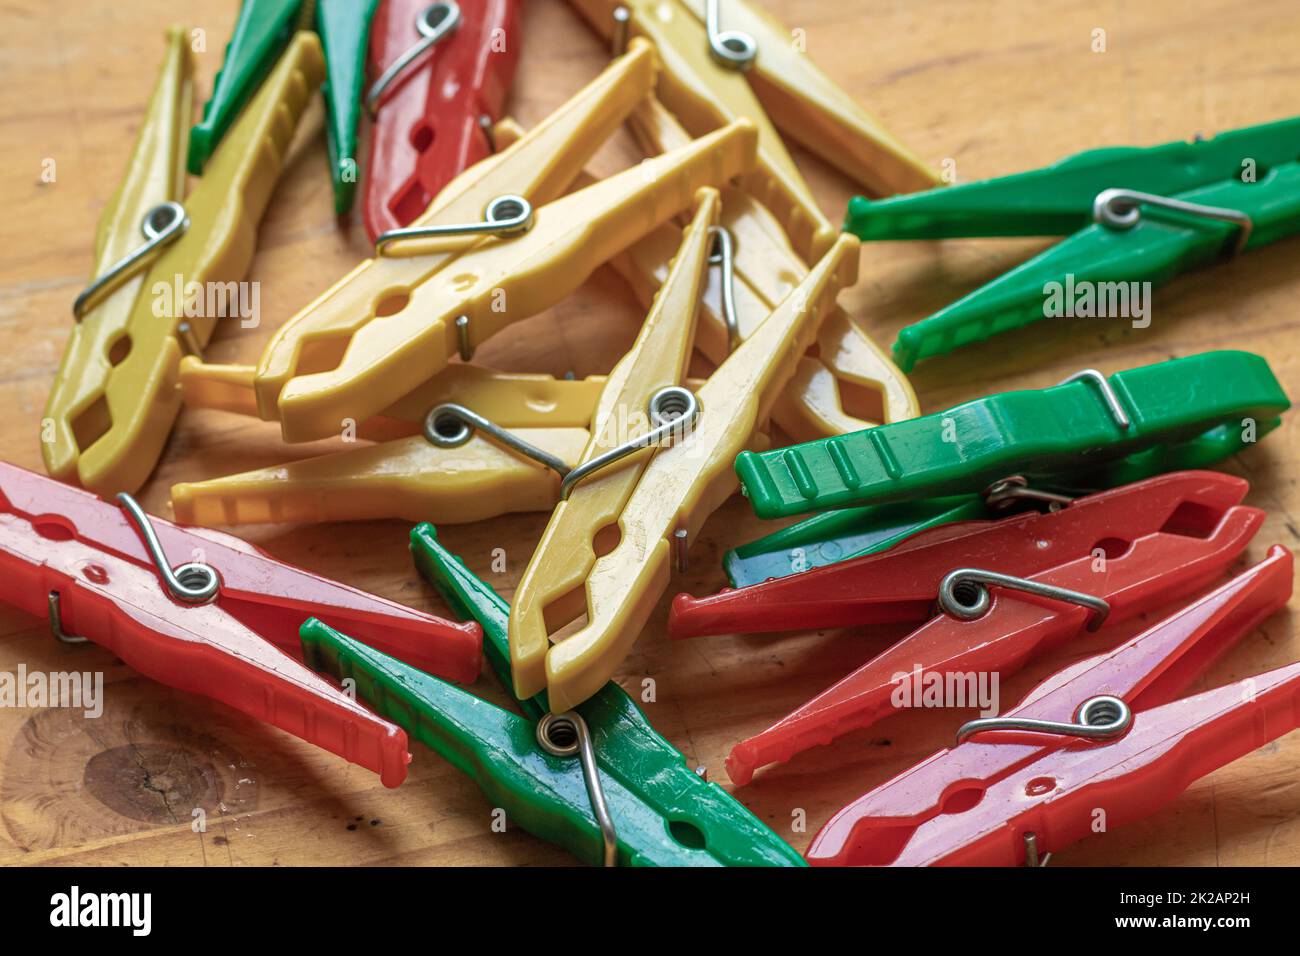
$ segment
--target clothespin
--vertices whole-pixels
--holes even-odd
[[[299,441],[335,435],[343,418],[359,420],[374,414],[422,384],[457,354],[467,359],[477,345],[514,322],[550,307],[580,285],[597,267],[690,204],[696,189],[718,185],[745,170],[753,162],[754,128],[740,120],[685,147],[645,162],[534,210],[519,196],[503,196],[489,205],[489,220],[510,219],[511,227],[488,223],[432,228],[441,233],[483,232],[507,228],[513,234],[476,244],[412,290],[396,312],[356,328],[336,368],[300,375],[286,382],[278,397],[279,418],[286,441]]]
[[[894,713],[891,697],[901,674],[944,672],[1014,673],[1029,657],[1089,628],[1117,622],[1207,584],[1243,550],[1263,521],[1263,511],[1238,505],[1249,488],[1244,480],[1214,472],[1179,472],[1081,498],[1060,511],[951,525],[920,532],[892,549],[758,585],[698,599],[681,594],[674,600],[668,627],[672,636],[849,626],[923,620],[921,627],[773,726],[733,748],[726,765],[734,783],[745,785],[758,767],[777,762]]]
[[[817,514],[725,553],[723,567],[733,587],[743,587],[864,555],[885,551],[918,531],[954,522],[996,517],[1026,506],[1057,511],[1079,495],[1100,489],[1031,484],[1023,475],[1012,475],[988,485],[981,493],[912,500],[838,509]],[[1280,420],[1271,419],[1252,431],[1231,423],[1211,429],[1192,440],[1162,446],[1157,455],[1149,452],[1131,457],[1122,470],[1113,471],[1108,477],[1125,481],[1136,481],[1165,472],[1203,469],[1237,455],[1276,427]]]
[[[837,304],[822,324],[815,349],[801,358],[797,371],[773,407],[772,418],[795,441],[842,434],[881,423],[857,417],[859,392],[878,397],[884,423],[906,419],[920,414],[913,387],[881,350]],[[775,215],[757,199],[734,187],[724,187],[719,238],[713,258],[723,267],[711,272],[695,346],[717,366],[735,345],[750,335],[809,269],[794,250]],[[613,263],[647,307],[668,274],[668,265],[677,248],[677,232],[667,225],[653,232]],[[690,136],[655,98],[647,98],[629,116],[629,126],[646,153],[655,155],[688,143]]]
[[[1143,456],[1185,455],[1179,446],[1189,442],[1223,442],[1216,429],[1239,429],[1249,440],[1274,428],[1290,403],[1264,357],[1241,351],[1212,351],[1106,375],[1085,369],[1053,387],[996,394],[920,418],[762,453],[741,453],[735,467],[756,514],[767,519],[838,507],[979,492],[1010,475],[1023,475],[1032,486],[1057,484],[1112,487],[1151,471]]]
[[[222,286],[222,301],[229,301],[226,289],[243,275],[254,253],[256,225],[266,207],[296,123],[323,71],[319,43],[313,34],[299,33],[211,160],[206,173],[182,204],[176,201],[183,175],[179,144],[188,112],[189,62],[182,29],[173,29],[162,75],[124,182],[101,218],[95,279],[74,305],[75,324],[48,400],[42,428],[48,430],[42,451],[50,475],[104,493],[140,487],[154,466],[181,404],[175,381],[181,351],[201,351],[215,328],[216,316],[207,313],[208,287]],[[144,223],[145,244],[133,235]]]
[[[1061,243],[900,333],[893,352],[903,370],[910,370],[916,362],[1048,316],[1049,293],[1061,297],[1062,315],[1105,316],[1114,310],[1082,298],[1098,283],[1150,282],[1157,284],[1223,256],[1268,243],[1300,231],[1300,199],[1295,199],[1300,178],[1300,117],[1227,132],[1209,140],[1170,143],[1150,148],[1109,148],[1084,152],[1045,169],[908,196],[874,201],[859,197],[852,200],[844,227],[865,240],[1006,236],[1069,235]]]
[[[1105,811],[1106,832],[1146,815],[1175,797],[1192,781],[1300,725],[1295,699],[1300,688],[1300,665],[1294,664],[1189,698],[1177,698],[1210,665],[1287,602],[1292,590],[1292,552],[1275,544],[1264,561],[1118,647],[1075,663],[1052,675],[1001,716],[970,721],[957,732],[958,744],[935,754],[840,810],[815,836],[806,854],[813,865],[1045,865],[1048,853],[1093,833],[1097,810]]]
[[[281,563],[245,542],[217,532],[185,529],[146,514],[129,495],[119,493],[117,506],[81,490],[0,462],[0,601],[37,616],[49,616],[53,634],[64,643],[98,642],[140,672],[171,687],[211,697],[379,773],[387,787],[404,780],[408,758],[405,734],[299,664],[296,627],[314,613],[350,629],[412,664],[460,681],[474,681],[480,668],[481,634],[478,624],[458,624],[421,613]]]
[[[938,178],[814,65],[791,41],[787,28],[738,0],[574,0],[573,5],[618,53],[629,36],[643,36],[656,43],[662,67],[657,96],[696,137],[740,117],[751,120],[759,130],[759,167],[747,182],[748,189],[784,222],[797,251],[808,263],[819,259],[834,239],[834,230],[822,214],[772,123],[874,191],[886,194],[938,186]]]
[[[409,225],[456,175],[493,153],[492,123],[499,119],[516,68],[523,37],[520,0],[385,0],[376,18],[371,53],[372,75],[376,78],[366,94],[366,104],[372,118],[370,159],[367,165],[363,216],[372,243],[385,232]]]
[[[802,857],[719,786],[688,766],[683,755],[655,731],[638,706],[616,683],[610,682],[572,714],[584,723],[603,787],[621,861],[667,865],[802,865]],[[511,608],[441,544],[432,525],[421,524],[412,530],[411,547],[417,567],[460,616],[476,619],[483,627],[487,660],[505,688],[512,688],[506,623]],[[510,804],[500,803],[510,817],[543,838],[559,843],[585,859],[596,860],[601,835],[571,761],[561,767],[567,782],[543,787],[521,780]],[[517,700],[524,717],[508,717],[476,699],[471,707],[457,707],[454,713],[483,711],[488,728],[504,724],[529,742],[508,772],[514,775],[527,772],[539,762],[528,725],[543,721],[553,727],[544,695]],[[548,795],[542,817],[515,808],[526,796],[540,791]],[[465,765],[447,737],[439,737],[432,746],[459,766]],[[560,821],[576,815],[583,823],[578,835],[559,829]],[[503,782],[480,780],[480,786],[495,797]],[[447,722],[449,712],[432,718],[440,724]]]
[[[568,492],[547,532],[547,547],[529,567],[516,598],[510,637],[515,693],[528,697],[546,688],[552,710],[561,711],[581,703],[606,683],[635,640],[667,582],[671,561],[685,569],[689,545],[708,517],[736,488],[726,464],[738,451],[751,444],[839,291],[856,280],[857,240],[843,236],[748,339],[735,349],[676,415],[666,415],[654,431],[641,424],[626,437],[631,448],[663,442],[662,429],[672,421],[690,437],[658,451],[646,464],[642,453],[612,466],[605,437],[589,446],[581,463],[565,478]],[[618,377],[610,378],[591,432],[606,436]],[[586,624],[551,647],[550,636],[580,616],[585,607]]]
[[[357,125],[360,117],[366,52],[371,20],[378,0],[243,0],[229,44],[201,119],[189,132],[188,169],[194,175],[202,175],[210,158],[298,31],[317,29],[323,47],[326,78],[323,89],[327,113],[326,127],[336,208],[339,216],[350,210],[357,177]]]

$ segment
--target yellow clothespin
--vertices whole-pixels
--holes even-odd
[[[558,509],[517,591],[510,620],[510,646],[516,695],[532,696],[545,688],[551,709],[559,714],[580,704],[608,681],[638,636],[668,582],[672,558],[684,569],[688,546],[707,518],[738,486],[732,463],[738,453],[755,442],[755,435],[841,289],[857,280],[858,242],[843,235],[761,325],[720,366],[697,392],[699,411],[687,439],[655,453],[636,481],[623,480],[620,471],[641,467],[639,459],[626,459],[575,487]],[[585,606],[586,623],[553,646],[549,637],[580,616]]]
[[[828,437],[913,417],[919,413],[917,398],[906,377],[840,306],[834,305],[822,324],[815,354],[806,355],[773,407],[772,418],[788,435],[806,440]],[[714,270],[704,302],[704,310],[696,345],[715,365],[724,360],[732,344],[727,316],[730,312],[738,341],[746,339],[809,271],[795,252],[773,214],[762,203],[738,189],[724,187],[721,220],[734,252],[730,310],[727,305],[724,270]],[[648,301],[665,277],[675,243],[672,227],[661,227],[614,262],[642,300]],[[628,125],[647,153],[657,154],[688,141],[690,136],[658,100],[650,97],[634,110]],[[864,406],[873,410],[878,403],[880,415],[864,419]]]
[[[742,119],[674,151],[652,159],[534,210],[531,228],[521,235],[486,239],[413,288],[393,313],[357,328],[335,368],[297,376],[286,382],[279,396],[280,421],[286,441],[311,440],[337,434],[340,420],[368,418],[419,386],[458,353],[468,359],[477,345],[514,322],[549,308],[579,286],[597,268],[690,204],[695,191],[706,185],[718,186],[752,167],[756,138],[753,125]],[[495,201],[525,205],[519,197],[504,197]]]
[[[696,137],[740,116],[752,120],[759,130],[759,167],[745,186],[783,221],[796,250],[807,262],[819,259],[838,231],[822,214],[763,106],[787,134],[807,144],[875,192],[893,193],[937,186],[939,178],[823,74],[792,42],[788,30],[736,0],[721,4],[719,25],[716,0],[572,0],[572,4],[618,52],[629,36],[645,36],[657,45],[662,67],[657,89],[659,98]],[[710,28],[707,5],[715,3],[715,21]]]
[[[185,127],[189,124],[190,67],[185,30],[172,28],[166,62],[124,183],[100,220],[95,280],[77,302],[75,324],[44,413],[53,440],[42,444],[48,473],[101,494],[137,490],[153,469],[181,404],[176,375],[182,350],[197,351],[205,345],[217,321],[202,305],[209,297],[192,293],[220,284],[223,293],[243,276],[254,254],[256,226],[267,205],[299,116],[324,73],[319,40],[311,33],[298,34],[230,132],[183,205],[176,204],[183,185]],[[142,248],[139,235],[143,221],[150,241]]]

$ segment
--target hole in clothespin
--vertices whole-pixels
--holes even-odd
[[[60,516],[46,515],[32,519],[32,528],[43,538],[53,541],[65,541],[70,540],[76,536],[76,528],[64,518]]]
[[[376,318],[388,317],[397,313],[406,307],[410,298],[409,292],[403,289],[387,290],[381,298],[374,304],[373,313]]]
[[[1223,518],[1222,511],[1197,502],[1185,501],[1178,506],[1160,529],[1162,532],[1203,539],[1208,539]]]
[[[92,446],[112,428],[112,419],[105,395],[101,395],[70,422],[74,439],[79,450],[84,452]]]
[[[109,364],[115,367],[123,363],[130,353],[132,346],[130,334],[124,333],[113,340],[107,351],[107,357]]]
[[[841,407],[847,414],[861,421],[882,423],[886,422],[885,396],[882,389],[872,384],[863,383],[836,376],[835,381]]]
[[[673,820],[668,825],[670,834],[676,842],[684,847],[691,849],[703,850],[707,848],[707,843],[704,833],[694,824],[684,821]]]
[[[1120,558],[1129,551],[1133,542],[1115,537],[1109,537],[1098,540],[1090,550],[1090,554],[1096,556],[1099,550],[1106,560],[1114,560]]]

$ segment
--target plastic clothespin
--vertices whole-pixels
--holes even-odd
[[[210,158],[298,31],[316,28],[323,46],[326,77],[323,90],[327,111],[326,127],[336,210],[341,216],[351,208],[357,177],[357,127],[360,116],[365,75],[365,59],[371,21],[378,0],[243,0],[210,100],[205,104],[201,120],[189,131],[188,168],[193,175],[203,175]]]
[[[0,462],[0,601],[37,616],[49,616],[54,635],[68,644],[94,640],[145,675],[178,689],[211,697],[379,773],[386,786],[396,786],[405,778],[407,760],[406,735],[300,665],[296,628],[307,617],[316,613],[415,665],[462,682],[477,678],[481,656],[481,631],[477,624],[458,624],[421,613],[278,562],[251,545],[225,534],[182,528],[144,513],[128,495],[119,496],[120,508],[81,490]]]
[[[1265,560],[1114,649],[1076,662],[1047,679],[1001,716],[972,721],[959,730],[957,745],[939,752],[841,809],[814,837],[806,857],[816,865],[1042,865],[1048,854],[1092,833],[1097,809],[1105,810],[1106,832],[1146,815],[1173,798],[1192,781],[1299,725],[1300,665],[1292,665],[1189,698],[1176,698],[1220,657],[1286,603],[1292,591],[1293,556],[1287,549],[1274,545]]]
[[[756,514],[767,519],[838,507],[980,492],[1010,475],[1024,476],[1033,485],[1112,487],[1154,470],[1144,457],[1186,456],[1185,442],[1223,442],[1219,428],[1235,428],[1255,438],[1275,427],[1290,403],[1264,357],[1241,351],[1212,351],[1106,375],[1091,369],[1077,373],[1054,387],[997,394],[916,419],[761,453],[741,453],[735,467]]]
[[[591,419],[591,439],[561,484],[561,498],[520,581],[510,622],[510,640],[517,697],[532,696],[544,685],[549,637],[562,616],[566,622],[580,616],[586,603],[582,584],[599,556],[611,550],[627,530],[619,522],[656,450],[688,437],[702,412],[700,398],[681,384],[691,353],[701,297],[721,201],[717,190],[701,190],[696,210],[635,342],[611,372]]]
[[[562,711],[583,702],[607,682],[636,639],[666,585],[671,561],[685,568],[689,546],[707,518],[736,488],[727,464],[739,450],[751,444],[839,291],[857,279],[857,239],[842,236],[793,291],[693,394],[699,410],[685,440],[676,440],[643,465],[638,455],[574,485],[548,535],[553,555],[567,555],[535,570],[536,594],[519,593],[510,631],[515,694],[528,697],[546,688],[552,710]],[[579,616],[586,607],[586,624],[551,647],[550,636]],[[592,433],[604,435],[607,422],[597,421]],[[634,468],[642,473],[636,482],[623,475]]]
[[[800,360],[797,371],[773,407],[772,418],[796,442],[841,434],[881,423],[859,417],[862,408],[879,404],[881,421],[890,422],[911,418],[920,413],[912,385],[838,304],[823,322],[814,350]],[[711,272],[695,346],[715,365],[721,363],[734,345],[747,338],[807,272],[807,264],[796,254],[776,217],[763,204],[738,188],[723,188],[721,224],[728,242],[710,260],[730,259],[733,276],[728,283],[726,262]],[[644,303],[648,305],[667,275],[668,264],[677,247],[677,231],[665,225],[615,259],[615,265]],[[659,101],[649,97],[629,117],[629,126],[647,153],[658,154],[689,142],[690,136]]]
[[[520,0],[385,0],[375,21],[371,48],[372,84],[366,97],[372,118],[370,156],[365,175],[364,222],[372,242],[387,231],[409,225],[453,178],[494,151],[490,125],[499,118],[516,68],[523,37]]]
[[[620,843],[620,860],[667,865],[802,865],[802,857],[724,790],[687,765],[684,756],[655,731],[641,710],[616,683],[610,682],[576,711],[586,724],[601,777],[617,783],[619,788],[606,790],[610,813]],[[485,656],[505,688],[511,687],[507,624],[510,607],[442,545],[432,524],[421,524],[412,530],[411,546],[417,568],[438,590],[458,615],[475,619],[483,626]],[[553,809],[546,818],[530,824],[533,818],[502,802],[511,819],[591,860],[598,858],[594,852],[600,835],[581,789],[572,782],[561,792],[562,819],[577,813],[584,822],[581,839],[559,831]],[[548,712],[544,695],[517,700],[525,723],[543,720]],[[513,729],[521,718],[506,719],[493,714]],[[520,784],[523,793],[534,793],[537,787]],[[456,761],[441,745],[438,751]]]
[[[1057,510],[1085,492],[1075,487],[1035,487],[1022,476],[1013,475],[993,483],[981,493],[846,508],[820,513],[725,553],[723,565],[732,586],[743,587],[864,555],[885,551],[920,530],[954,522],[996,517],[1022,505]],[[1251,431],[1232,421],[1188,440],[1160,447],[1158,454],[1148,452],[1131,457],[1122,468],[1105,475],[1094,475],[1095,480],[1137,481],[1163,472],[1204,469],[1243,451],[1278,425],[1276,418]]]
[[[139,488],[153,468],[181,405],[175,383],[181,351],[198,352],[206,343],[218,322],[206,303],[215,299],[211,290],[219,286],[223,302],[229,303],[228,287],[243,275],[254,253],[256,226],[269,200],[296,123],[323,71],[319,42],[311,33],[299,33],[211,160],[207,172],[180,206],[176,201],[183,175],[180,147],[188,111],[190,65],[182,28],[173,28],[161,78],[123,183],[100,221],[95,280],[74,305],[75,324],[49,396],[42,427],[51,430],[41,448],[49,474],[104,494]],[[143,221],[147,240],[142,247],[138,234]]]
[[[831,81],[791,42],[788,29],[738,0],[573,0],[573,6],[618,52],[631,34],[654,41],[662,64],[657,96],[693,135],[701,135],[739,117],[753,121],[759,130],[759,167],[747,182],[748,189],[785,223],[796,250],[808,263],[819,259],[835,237],[763,107],[782,129],[876,192],[890,193],[938,186],[938,178]]]
[[[525,200],[512,196],[498,198],[493,209],[511,208],[510,217],[524,222],[522,234],[489,239],[465,252],[413,289],[397,311],[356,328],[336,368],[300,375],[286,382],[279,395],[279,418],[286,441],[308,440],[337,434],[340,420],[368,418],[419,386],[457,354],[467,358],[478,344],[515,322],[550,307],[580,285],[597,267],[690,204],[697,188],[719,185],[753,163],[754,128],[742,120],[661,157],[655,158],[532,211]]]
[[[902,330],[894,347],[895,358],[906,371],[922,360],[1044,318],[1055,294],[1063,316],[1105,316],[1131,301],[1127,288],[1108,284],[1138,282],[1160,283],[1223,255],[1271,242],[1300,230],[1300,164],[1300,117],[1227,132],[1210,140],[1171,143],[1149,148],[1111,148],[1087,151],[1045,169],[903,197],[872,201],[859,197],[851,202],[844,227],[865,240],[1005,236],[1071,235],[1064,241],[922,321]]]
[[[770,728],[734,747],[726,763],[733,781],[743,786],[762,765],[782,761],[850,730],[867,726],[895,711],[891,696],[903,674],[942,671],[1014,673],[1028,657],[1088,628],[1120,621],[1207,584],[1243,550],[1263,522],[1263,511],[1238,505],[1249,488],[1244,480],[1214,472],[1183,472],[1162,476],[1079,499],[1061,511],[952,525],[918,533],[893,549],[763,584],[697,599],[681,594],[674,601],[668,627],[672,636],[846,626],[926,620],[920,628]],[[940,613],[931,615],[938,597]]]

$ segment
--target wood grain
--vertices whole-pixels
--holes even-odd
[[[388,792],[368,773],[220,706],[150,683],[99,649],[55,646],[40,622],[0,610],[0,669],[103,670],[108,685],[104,715],[95,721],[61,710],[0,709],[0,862],[84,864],[563,864],[571,858],[517,830],[494,834],[487,801],[448,765],[419,747],[408,783]],[[881,0],[761,0],[791,27],[805,30],[809,55],[933,165],[951,159],[962,182],[1037,167],[1093,145],[1156,143],[1284,117],[1294,112],[1300,23],[1291,0],[1151,0],[1143,4]],[[197,56],[199,90],[206,96],[232,23],[235,5],[168,0],[69,5],[13,0],[0,8],[0,148],[7,174],[0,184],[0,448],[5,459],[39,471],[38,421],[70,324],[69,305],[90,269],[94,224],[126,161],[170,21],[204,28],[208,49]],[[926,411],[1010,387],[1046,385],[1086,365],[1110,371],[1207,349],[1241,347],[1264,353],[1291,394],[1300,396],[1297,241],[1290,239],[1215,269],[1181,278],[1157,294],[1151,327],[1138,331],[1117,320],[1060,320],[922,365],[912,379]],[[649,718],[692,760],[723,782],[726,750],[883,648],[896,633],[829,632],[668,642],[663,632],[665,601],[618,677],[634,693],[647,675],[658,683]],[[1300,864],[1300,733],[1293,733],[1201,781],[1170,806],[1141,823],[1058,853],[1059,864]],[[307,115],[264,223],[250,279],[261,282],[262,327],[220,331],[209,352],[213,361],[253,361],[273,329],[367,253],[360,227],[342,228],[333,218],[319,102]],[[890,719],[761,775],[740,797],[800,849],[834,809],[944,744],[961,716],[948,712]],[[862,252],[862,279],[840,301],[879,342],[1009,267],[1043,243],[1001,240],[872,245]],[[478,361],[508,369],[584,375],[607,371],[635,336],[641,312],[619,278],[603,269],[571,300],[480,349]],[[245,529],[246,536],[283,559],[420,608],[449,613],[412,569],[400,521]],[[170,485],[280,462],[321,448],[282,448],[274,428],[213,412],[185,411],[142,502],[165,516]],[[606,60],[603,46],[564,3],[532,0],[511,113],[530,126],[592,77]],[[1224,468],[1252,480],[1249,501],[1270,513],[1250,557],[1299,539],[1296,428],[1290,424]],[[441,529],[446,542],[508,598],[546,519],[534,514]],[[721,552],[766,530],[735,498],[710,521],[677,588],[703,593],[722,587]],[[1290,611],[1247,639],[1203,680],[1201,689],[1300,659]],[[828,216],[838,220],[853,186],[819,159],[796,149],[795,156]],[[1062,664],[1102,645],[1089,640],[1038,661],[1002,687],[1011,700]],[[604,173],[639,158],[621,135],[594,164]],[[498,703],[504,696],[486,677],[475,689]],[[505,548],[507,569],[490,571],[492,549]],[[1107,51],[1091,52],[1093,29],[1106,30]],[[191,829],[195,807],[207,815],[206,833]],[[56,182],[40,181],[46,159],[56,161]],[[807,831],[791,831],[796,810],[806,811]]]

